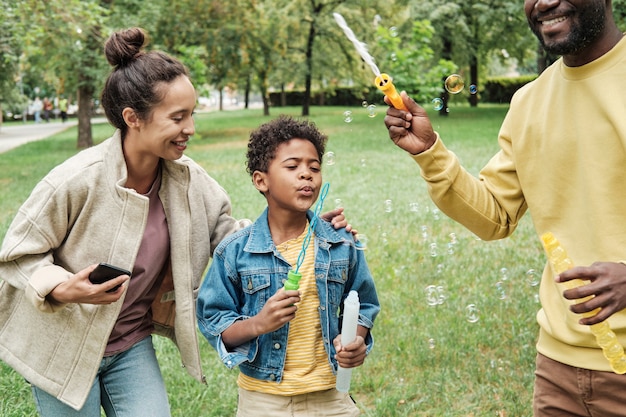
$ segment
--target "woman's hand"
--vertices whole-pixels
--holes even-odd
[[[68,280],[58,285],[46,296],[55,302],[63,304],[74,303],[97,304],[110,304],[117,301],[123,294],[130,278],[128,275],[122,275],[101,284],[93,284],[89,279],[89,274],[95,269],[97,265],[92,265],[75,274]],[[106,292],[119,285],[116,291],[110,292]]]

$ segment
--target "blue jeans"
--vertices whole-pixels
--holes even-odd
[[[33,393],[38,412],[43,417],[101,417],[101,406],[108,417],[134,417],[138,416],[155,417],[170,417],[170,411],[167,394],[152,342],[150,336],[137,343],[127,351],[111,356],[103,358],[89,395],[82,409],[77,411],[49,394],[32,385]]]

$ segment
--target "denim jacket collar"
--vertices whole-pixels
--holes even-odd
[[[268,221],[268,208],[266,208],[255,223],[250,227],[249,238],[245,246],[244,251],[252,253],[266,253],[275,251],[276,247],[272,239]],[[316,238],[328,245],[341,242],[345,239],[334,228],[331,224],[318,218],[318,221],[316,221],[314,231]],[[308,209],[307,216],[309,223],[310,223],[314,215],[312,211]]]

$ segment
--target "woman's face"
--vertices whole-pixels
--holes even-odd
[[[163,89],[164,93],[162,101],[154,107],[150,116],[145,120],[139,122],[138,136],[134,147],[140,152],[158,157],[167,160],[175,160],[180,158],[185,150],[189,139],[195,132],[194,121],[192,117],[196,103],[196,94],[194,88],[187,76],[180,76],[170,83],[163,83],[159,88]]]

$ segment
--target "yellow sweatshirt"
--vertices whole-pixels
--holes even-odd
[[[549,231],[554,233],[576,265],[586,266],[596,261],[620,262],[626,258],[626,93],[621,87],[626,81],[626,37],[604,56],[582,67],[568,67],[559,59],[533,82],[526,85],[515,94],[499,134],[500,151],[491,159],[476,178],[463,169],[455,155],[446,149],[439,137],[431,149],[414,157],[428,186],[432,198],[441,210],[485,240],[504,238],[512,233],[525,212],[529,209],[538,236]],[[594,370],[611,370],[588,327],[577,324],[580,317],[569,311],[570,302],[562,297],[563,284],[555,284],[550,268],[545,267],[540,290],[541,308],[536,316],[541,329],[537,345],[538,352],[562,363]],[[626,310],[610,317],[609,323],[622,344],[626,346]]]

